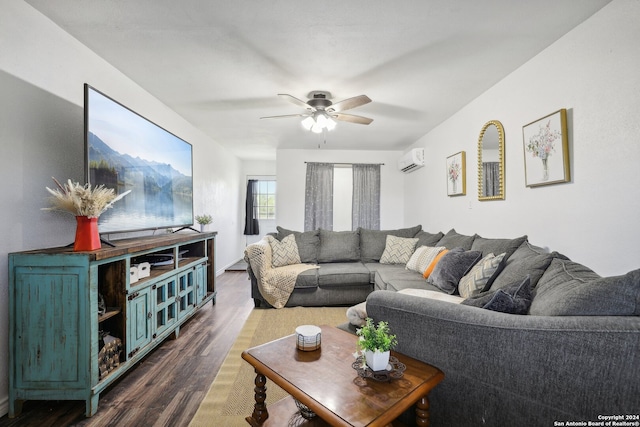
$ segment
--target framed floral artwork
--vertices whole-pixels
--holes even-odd
[[[447,196],[458,196],[466,194],[466,173],[465,152],[461,151],[446,158],[447,184]]]
[[[570,181],[569,154],[566,113],[566,109],[562,109],[524,126],[523,127],[523,142],[525,166],[525,178],[527,187],[533,187]]]

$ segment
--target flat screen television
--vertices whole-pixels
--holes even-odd
[[[193,188],[192,145],[150,121],[85,83],[84,99],[85,127],[85,179],[93,186],[103,185],[114,189],[117,195],[131,189],[129,194],[117,202],[99,217],[98,226],[100,234],[118,233],[191,226],[193,222]]]

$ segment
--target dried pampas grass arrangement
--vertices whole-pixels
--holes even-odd
[[[52,178],[58,188],[53,189],[46,187],[47,191],[51,194],[50,203],[51,207],[47,208],[43,208],[43,210],[62,211],[70,213],[76,216],[85,216],[89,218],[98,218],[103,212],[112,207],[113,204],[131,192],[131,189],[117,196],[112,188],[107,188],[102,185],[92,188],[90,184],[83,185],[68,180],[66,184],[62,185],[56,178]]]

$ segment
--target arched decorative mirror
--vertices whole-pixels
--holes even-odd
[[[481,130],[478,142],[478,200],[499,200],[505,198],[504,149],[504,130],[501,122],[493,120],[486,123]]]

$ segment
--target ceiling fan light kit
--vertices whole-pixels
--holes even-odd
[[[315,133],[322,133],[325,129],[329,131],[333,130],[336,126],[336,120],[359,124],[369,125],[373,120],[365,117],[340,113],[343,111],[361,106],[371,102],[371,99],[365,95],[361,95],[354,97],[335,103],[330,100],[331,94],[325,91],[314,91],[309,93],[309,98],[306,102],[288,94],[278,94],[291,102],[306,109],[308,113],[302,114],[261,117],[266,118],[303,117],[302,126],[306,129]]]

